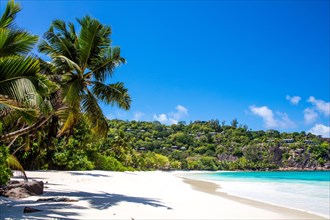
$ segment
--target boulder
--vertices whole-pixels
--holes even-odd
[[[3,196],[16,199],[25,198],[31,196],[39,195],[43,194],[44,184],[42,181],[28,181],[30,182],[22,181],[12,181],[6,186],[2,188],[1,193]]]
[[[43,194],[44,188],[44,183],[41,181],[31,181],[29,182],[25,182],[24,186],[28,191],[31,194],[35,195],[39,195]]]

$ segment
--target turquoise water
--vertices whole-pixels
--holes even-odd
[[[218,183],[221,187],[221,191],[234,195],[278,205],[305,211],[330,218],[330,171],[287,171],[279,172],[209,172],[189,174],[191,178],[206,180],[210,180]]]
[[[298,182],[309,181],[309,183],[330,182],[330,171],[286,171],[278,172],[280,171],[268,172],[250,172],[221,172],[209,173],[197,174],[209,178],[213,178],[217,180],[231,180],[235,179],[239,180],[262,181],[290,182]]]

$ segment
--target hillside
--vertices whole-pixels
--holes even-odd
[[[329,140],[312,134],[303,132],[281,133],[275,130],[261,131],[253,131],[244,126],[238,125],[237,121],[233,120],[230,125],[220,124],[218,120],[192,122],[188,124],[181,122],[176,125],[167,126],[156,122],[146,122],[111,120],[109,124],[108,137],[104,140],[96,139],[91,136],[86,124],[83,120],[76,126],[74,135],[68,138],[45,141],[54,145],[50,147],[43,144],[31,143],[33,147],[27,152],[22,149],[17,155],[27,169],[64,169],[68,170],[81,169],[126,170],[180,169],[187,170],[243,170],[294,169],[321,170],[330,168],[330,147]]]

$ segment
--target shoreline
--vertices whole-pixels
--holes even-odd
[[[271,204],[266,202],[260,201],[255,200],[234,195],[231,195],[225,192],[218,191],[218,189],[221,189],[221,185],[211,181],[203,180],[198,180],[185,177],[181,177],[185,183],[189,184],[194,189],[206,193],[224,198],[237,202],[251,206],[256,207],[277,213],[282,213],[293,218],[302,219],[328,219],[327,217],[301,210],[280,206],[275,204]]]
[[[42,180],[45,184],[44,194],[40,196],[34,196],[23,199],[17,200],[0,197],[0,219],[52,219],[56,218],[63,219],[168,219],[275,219],[326,219],[322,217],[304,212],[289,209],[230,195],[217,191],[219,186],[213,182],[195,180],[181,177],[182,172],[147,171],[143,172],[123,172],[101,171],[26,171],[31,180]],[[72,202],[54,202],[44,201],[48,198],[67,198],[76,201]],[[23,208],[27,206],[41,210],[41,212],[29,213],[23,213]],[[41,203],[38,199],[43,199]]]

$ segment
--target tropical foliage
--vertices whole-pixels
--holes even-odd
[[[0,107],[0,120],[6,132],[2,136],[0,133],[0,141],[13,138],[30,132],[38,128],[40,122],[46,116],[41,113],[46,113],[50,107],[47,100],[50,94],[57,86],[40,73],[40,60],[28,54],[39,39],[37,36],[32,35],[26,31],[15,28],[14,21],[17,14],[21,9],[14,1],[9,1],[5,10],[0,20]],[[12,124],[14,120],[16,123]]]
[[[122,82],[106,84],[107,80],[113,75],[114,69],[126,60],[120,56],[120,47],[110,47],[111,28],[88,16],[78,20],[80,32],[76,34],[74,23],[68,23],[68,30],[64,21],[55,20],[39,45],[39,51],[50,56],[51,62],[46,61],[31,55],[31,51],[38,41],[38,37],[18,28],[14,24],[15,17],[22,8],[13,0],[9,0],[0,20],[0,142],[9,148],[10,155],[8,160],[4,160],[8,164],[16,165],[16,168],[22,168],[15,158],[14,154],[18,155],[21,161],[29,160],[29,165],[23,167],[37,167],[49,158],[47,152],[56,149],[75,147],[75,143],[70,138],[74,131],[74,127],[82,117],[88,124],[88,129],[94,132],[94,135],[105,137],[108,129],[108,125],[98,102],[113,105],[115,104],[124,109],[129,109],[131,100],[127,90]],[[58,164],[66,164],[62,154],[59,152],[55,155],[58,160]],[[81,166],[69,158],[69,168],[75,168]]]
[[[61,85],[63,102],[66,107],[64,111],[61,112],[60,117],[65,120],[60,133],[72,132],[73,126],[83,114],[86,116],[95,134],[106,135],[108,128],[106,119],[97,101],[101,101],[107,104],[117,104],[120,108],[129,109],[131,100],[127,90],[121,82],[106,84],[105,81],[112,76],[115,68],[121,64],[125,63],[125,59],[120,56],[120,47],[110,47],[111,42],[110,38],[111,30],[109,26],[103,25],[97,20],[88,16],[77,20],[80,26],[80,32],[77,34],[74,24],[70,22],[66,25],[65,21],[59,20],[54,20],[49,30],[45,34],[45,38],[39,46],[39,51],[51,56],[52,61],[51,66],[52,74],[57,76],[57,83]]]
[[[0,145],[0,186],[6,184],[9,180],[11,176],[11,171],[7,163],[7,160],[9,156],[8,148],[4,147],[5,146]]]
[[[43,156],[22,157],[27,154],[38,155],[38,148],[33,148],[27,152],[23,150],[18,152],[18,156],[24,165],[30,169],[60,169],[65,170],[90,169],[113,170],[121,171],[126,170],[153,170],[157,169],[166,170],[180,169],[187,170],[256,170],[279,169],[330,169],[330,148],[329,139],[324,139],[320,137],[302,132],[282,133],[274,130],[264,131],[251,131],[245,126],[220,125],[217,120],[202,122],[198,121],[185,125],[181,123],[174,125],[168,126],[155,122],[143,122],[114,120],[108,121],[109,127],[107,138],[102,140],[93,138],[89,131],[87,120],[81,119],[74,127],[74,135],[70,136],[68,140],[64,137],[59,140],[54,149],[45,148]],[[30,162],[33,157],[41,160],[32,167]],[[38,146],[37,142],[32,144]]]

